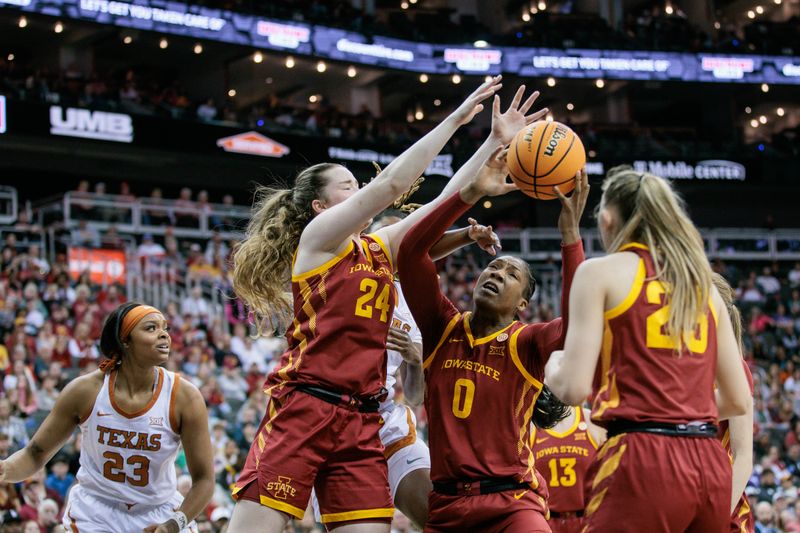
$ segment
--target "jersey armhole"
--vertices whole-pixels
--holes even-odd
[[[171,394],[170,393],[168,416],[170,425],[174,433],[180,434],[180,430],[179,425],[176,419],[176,412],[177,394],[181,381],[181,377],[178,372],[174,372],[174,379]]]
[[[79,416],[78,425],[79,426],[83,425],[89,418],[94,410],[97,401],[97,397],[102,393],[103,387],[106,383],[106,379],[108,379],[108,375],[104,374],[103,378],[103,382],[100,388],[92,401],[87,413],[84,415]]]

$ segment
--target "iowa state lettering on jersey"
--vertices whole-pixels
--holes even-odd
[[[500,381],[501,372],[487,365],[474,361],[459,359],[446,359],[442,364],[441,369],[459,369],[473,371],[479,374],[483,374],[490,377],[496,381]]]
[[[536,452],[535,459],[539,459],[546,456],[559,454],[568,455],[566,454],[579,456],[589,457],[589,450],[585,447],[569,445],[560,445],[558,446],[552,446],[541,449]]]
[[[141,450],[154,452],[161,450],[161,433],[156,433],[152,434],[148,433],[123,430],[101,426],[96,427],[98,434],[98,442],[104,445],[119,448],[135,450]]]
[[[393,275],[389,269],[381,265],[377,270],[371,265],[362,263],[358,263],[350,267],[349,274],[353,274],[355,273],[364,271],[372,273],[380,277],[386,277],[391,280],[394,278]]]

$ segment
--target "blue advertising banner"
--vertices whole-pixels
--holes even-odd
[[[0,9],[17,10],[93,22],[237,44],[266,50],[283,51],[357,64],[432,74],[488,74],[509,73],[530,77],[592,78],[726,83],[771,84],[800,84],[800,56],[781,56],[702,54],[669,52],[508,47],[476,48],[469,45],[439,45],[378,36],[370,37],[349,31],[291,21],[270,20],[257,16],[163,0],[0,0]]]

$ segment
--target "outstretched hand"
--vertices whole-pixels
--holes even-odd
[[[487,226],[481,225],[473,218],[468,218],[469,226],[467,234],[470,239],[476,242],[478,246],[489,254],[495,256],[498,250],[502,248],[499,238],[493,230],[491,225]]]
[[[517,184],[506,182],[509,172],[506,160],[508,150],[501,145],[497,147],[487,159],[471,183],[464,187],[461,191],[461,195],[463,200],[468,203],[474,203],[484,196],[497,196],[502,195],[517,189]]]
[[[507,145],[521,129],[530,124],[545,117],[548,112],[548,108],[544,108],[528,115],[527,114],[539,96],[539,91],[535,91],[520,106],[520,103],[525,92],[526,86],[522,84],[518,89],[509,107],[506,111],[501,113],[500,108],[500,99],[498,95],[494,96],[492,112],[492,134],[502,145]]]
[[[572,244],[581,240],[579,229],[580,221],[587,202],[590,187],[588,183],[588,175],[584,166],[576,175],[575,179],[576,183],[575,188],[571,196],[567,197],[560,191],[558,187],[553,187],[562,205],[558,221],[558,228],[561,233],[564,244]]]
[[[496,93],[502,86],[501,82],[502,76],[498,75],[485,82],[466,98],[462,104],[451,115],[457,121],[458,125],[463,125],[469,123],[475,115],[481,112],[484,107],[482,101]]]

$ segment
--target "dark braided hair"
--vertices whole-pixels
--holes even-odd
[[[559,422],[565,419],[569,415],[570,407],[564,403],[556,396],[552,392],[545,384],[542,390],[537,398],[532,419],[537,428],[544,429],[548,429],[553,427]]]

